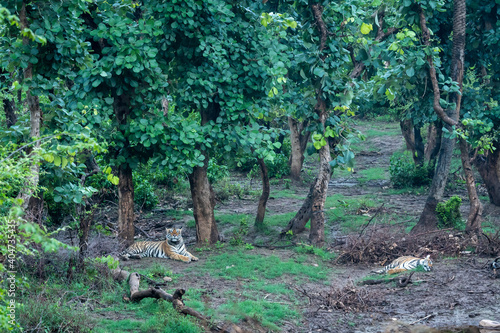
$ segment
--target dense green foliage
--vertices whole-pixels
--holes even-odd
[[[422,166],[416,166],[408,151],[404,153],[396,153],[391,156],[389,169],[391,184],[396,188],[418,187],[430,184],[434,170],[430,165],[426,164]]]
[[[442,203],[438,203],[436,209],[437,214],[439,222],[438,227],[442,229],[445,228],[464,229],[464,222],[461,216],[460,207],[462,202],[461,198],[457,196],[453,196],[447,201]]]

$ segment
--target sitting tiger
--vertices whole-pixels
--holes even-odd
[[[381,274],[385,273],[392,274],[398,273],[403,271],[417,268],[418,266],[422,266],[425,271],[430,271],[432,267],[432,260],[430,259],[430,255],[423,259],[411,256],[406,256],[400,257],[396,259],[390,264],[386,266],[381,270],[375,271],[375,273]]]
[[[140,258],[145,257],[152,257],[167,258],[184,261],[185,262],[196,261],[199,259],[187,251],[181,234],[182,232],[182,228],[177,229],[175,228],[166,228],[166,241],[143,241],[134,243],[118,256],[127,260],[131,256]]]

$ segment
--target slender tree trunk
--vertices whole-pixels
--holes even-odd
[[[128,163],[126,162],[119,166],[119,174],[118,195],[119,199],[118,208],[118,236],[124,243],[127,246],[131,245],[134,241],[134,222],[135,218],[134,209],[134,191],[132,170]],[[126,130],[121,127],[126,125],[128,116],[131,112],[130,97],[128,94],[117,95],[115,91],[113,94],[114,100],[113,104],[114,112],[118,122],[121,133]],[[129,143],[128,139],[126,137],[124,152],[128,149]]]
[[[304,157],[304,153],[311,133],[307,131],[303,133],[304,128],[305,126],[304,122],[300,122],[295,119],[291,117],[288,117],[288,121],[290,130],[291,152],[289,161],[290,169],[290,178],[298,182],[301,178],[301,170],[303,165]]]
[[[408,150],[411,152],[414,163],[417,166],[422,166],[424,162],[424,146],[422,138],[420,132],[420,126],[414,125],[412,119],[406,119],[401,121],[400,122],[400,127]]]
[[[261,170],[262,176],[263,189],[259,201],[257,213],[255,221],[255,224],[258,228],[263,226],[263,224],[267,202],[270,194],[270,185],[269,181],[268,170],[263,158],[258,158],[257,160],[259,164]]]
[[[461,153],[461,158],[466,180],[466,185],[469,197],[470,203],[470,209],[467,221],[466,228],[466,232],[476,232],[481,229],[482,217],[482,212],[483,210],[481,202],[479,200],[476,189],[474,177],[470,160],[469,151],[469,145],[464,139],[460,138],[459,142]]]
[[[438,158],[437,165],[429,192],[423,211],[417,224],[410,232],[414,234],[437,228],[437,220],[436,211],[437,203],[442,199],[450,168],[452,155],[455,142],[451,139],[443,137],[441,143],[441,147]],[[458,116],[460,108],[460,94],[454,94],[453,99],[457,100],[456,109],[449,109],[444,110],[440,105],[440,91],[434,66],[432,56],[428,56],[429,70],[433,88],[434,98],[433,107],[436,113],[443,121],[447,130],[451,132],[453,126],[458,125]],[[452,71],[452,79],[461,83],[460,72],[456,70],[458,60],[456,51],[457,47],[462,46],[462,57],[463,55],[463,42],[456,37],[460,35],[460,31],[457,31],[458,35],[455,34],[456,25],[461,21],[461,14],[456,9],[457,3],[464,0],[455,0],[454,5],[454,25]],[[419,7],[419,15],[422,32],[425,45],[430,46],[430,33],[427,27],[424,13],[421,7]],[[461,72],[463,76],[463,66]]]
[[[454,94],[456,104],[457,114],[460,112],[462,93],[462,87],[464,68],[464,53],[466,38],[466,0],[455,0],[454,3],[453,41],[452,72],[452,79],[458,83],[460,88],[460,94]],[[476,232],[480,231],[482,220],[482,205],[477,194],[475,181],[469,155],[469,146],[466,141],[460,138],[459,143],[461,152],[462,166],[465,174],[470,206],[466,230],[472,232]]]
[[[40,129],[42,113],[40,108],[38,96],[32,95],[30,88],[27,92],[26,97],[28,108],[30,112],[30,138],[40,138]],[[27,185],[21,192],[19,196],[23,201],[23,208],[26,212],[28,208],[30,199],[33,195],[36,187],[38,186],[39,180],[39,164],[34,161],[30,168],[30,176],[27,180]],[[23,2],[19,17],[20,17],[20,26],[21,30],[29,28],[26,11],[26,3]],[[24,80],[27,82],[31,82],[33,75],[33,71],[32,64],[30,62],[24,73]],[[36,142],[32,147],[27,150],[29,154],[40,147],[40,142]],[[29,45],[29,38],[24,36],[23,39],[23,45]],[[28,215],[34,216],[36,214],[30,214],[28,211]]]
[[[6,124],[7,128],[9,128],[16,124],[17,120],[17,115],[15,111],[15,104],[13,99],[7,99],[7,98],[3,100],[4,109],[6,118]]]
[[[331,176],[331,167],[329,163],[331,159],[330,154],[330,145],[328,144],[320,148],[319,152],[320,160],[320,167],[318,175],[310,189],[305,201],[293,219],[290,220],[286,228],[282,230],[281,235],[286,234],[290,229],[294,235],[299,233],[305,230],[305,226],[310,219],[311,227],[309,238],[310,242],[317,246],[324,246],[324,232],[325,218],[324,207],[327,195],[328,183]],[[319,119],[324,128],[328,113],[326,109],[326,102],[318,96],[315,108],[319,115]]]
[[[496,206],[500,206],[500,142],[496,142],[494,145],[495,149],[492,153],[488,151],[485,155],[479,155],[475,158],[474,163],[480,174],[482,178],[488,193],[490,202]]]
[[[197,242],[198,246],[215,244],[219,239],[219,235],[214,215],[215,201],[215,195],[212,187],[208,179],[207,173],[209,157],[208,151],[195,147],[200,150],[205,157],[204,165],[201,167],[194,167],[192,173],[188,175],[193,203],[193,214],[195,219],[197,236]],[[204,125],[210,121],[215,121],[220,113],[220,105],[213,101],[208,108],[200,110],[201,120],[201,124]]]
[[[424,155],[425,148],[421,134],[421,127],[417,125],[414,125],[414,129],[415,145],[414,160],[416,166],[422,166],[424,165],[425,157],[425,153]]]
[[[424,151],[425,161],[428,161],[429,165],[434,166],[436,165],[436,159],[438,155],[441,146],[442,128],[442,124],[439,120],[436,124],[430,124],[427,135],[427,144]]]

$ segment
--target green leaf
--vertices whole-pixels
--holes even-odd
[[[56,166],[60,166],[61,164],[61,157],[56,155],[54,157],[54,165]]]
[[[365,35],[370,33],[373,29],[373,28],[372,24],[370,24],[362,23],[360,30],[362,34],[366,34]]]
[[[321,145],[320,141],[315,141],[313,144],[314,146],[317,150],[321,149],[322,146]]]
[[[415,73],[415,71],[413,67],[410,67],[410,68],[406,70],[406,74],[410,77],[413,77]]]

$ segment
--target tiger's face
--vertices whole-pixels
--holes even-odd
[[[425,271],[430,271],[432,268],[432,263],[433,265],[431,258],[430,260],[430,255],[426,255],[428,256],[422,260],[422,265]]]
[[[177,228],[174,227],[172,228],[167,228],[166,231],[166,238],[169,243],[176,244],[182,241],[182,228],[175,229]]]

